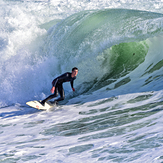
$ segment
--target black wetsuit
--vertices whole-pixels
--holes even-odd
[[[72,79],[71,74],[72,73],[68,72],[66,73],[65,73],[58,77],[53,80],[52,85],[53,86],[55,87],[55,91],[54,94],[51,95],[45,99],[41,102],[43,104],[47,101],[58,96],[58,91],[60,95],[60,96],[61,97],[56,100],[57,102],[63,100],[64,100],[65,97],[64,92],[63,85],[61,85],[65,82],[70,82],[71,84],[72,89],[73,87],[73,82],[76,78],[77,77],[73,77]]]

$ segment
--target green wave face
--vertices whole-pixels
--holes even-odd
[[[107,67],[108,64],[111,68],[110,72],[107,74],[109,79],[110,77],[114,78],[118,78],[124,76],[135,69],[138,66],[145,60],[145,56],[147,55],[149,47],[146,41],[139,41],[141,42],[136,42],[122,43],[115,45],[110,48],[106,50],[105,50],[103,54],[105,59],[103,62],[103,66],[106,67]]]
[[[88,88],[93,87],[101,85],[101,87],[109,84],[116,81],[120,78],[125,76],[137,68],[141,64],[144,62],[149,50],[151,49],[150,39],[162,33],[163,30],[162,25],[162,14],[135,10],[117,9],[108,9],[104,10],[100,10],[84,11],[73,15],[67,18],[55,26],[49,31],[48,40],[48,45],[54,45],[49,47],[46,45],[49,55],[55,56],[58,60],[60,65],[57,71],[61,72],[67,69],[71,69],[72,66],[78,66],[80,70],[79,78],[81,82],[80,84],[84,84],[86,79],[88,83],[89,81]],[[127,80],[122,80],[125,84],[131,81],[130,77],[126,77]],[[149,65],[146,62],[144,68]],[[97,85],[94,83],[98,83]],[[118,85],[114,86],[117,87]]]

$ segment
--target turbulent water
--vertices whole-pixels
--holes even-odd
[[[0,5],[0,91],[0,162],[9,163],[34,162],[65,163],[126,162],[131,162],[136,163],[143,162],[154,163],[163,162],[163,76],[163,2],[160,0],[144,0],[140,1],[132,0],[113,0],[109,1],[89,0],[81,0],[77,1],[71,0],[64,1],[58,0],[25,1],[17,0],[1,0]],[[71,88],[69,83],[64,84],[66,99],[58,106],[46,111],[41,111],[28,107],[25,103],[31,100],[40,100],[50,95],[51,83],[54,78],[63,73],[71,70],[75,65],[80,70],[74,84],[76,91],[72,92]]]

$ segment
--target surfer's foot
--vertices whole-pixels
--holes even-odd
[[[58,103],[58,101],[57,101],[50,102],[54,105],[57,105]]]
[[[39,102],[42,103],[40,104],[44,106],[45,104],[45,102],[44,101]]]

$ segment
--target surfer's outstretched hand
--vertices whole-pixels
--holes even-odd
[[[55,90],[55,87],[52,87],[51,92],[53,94]]]

